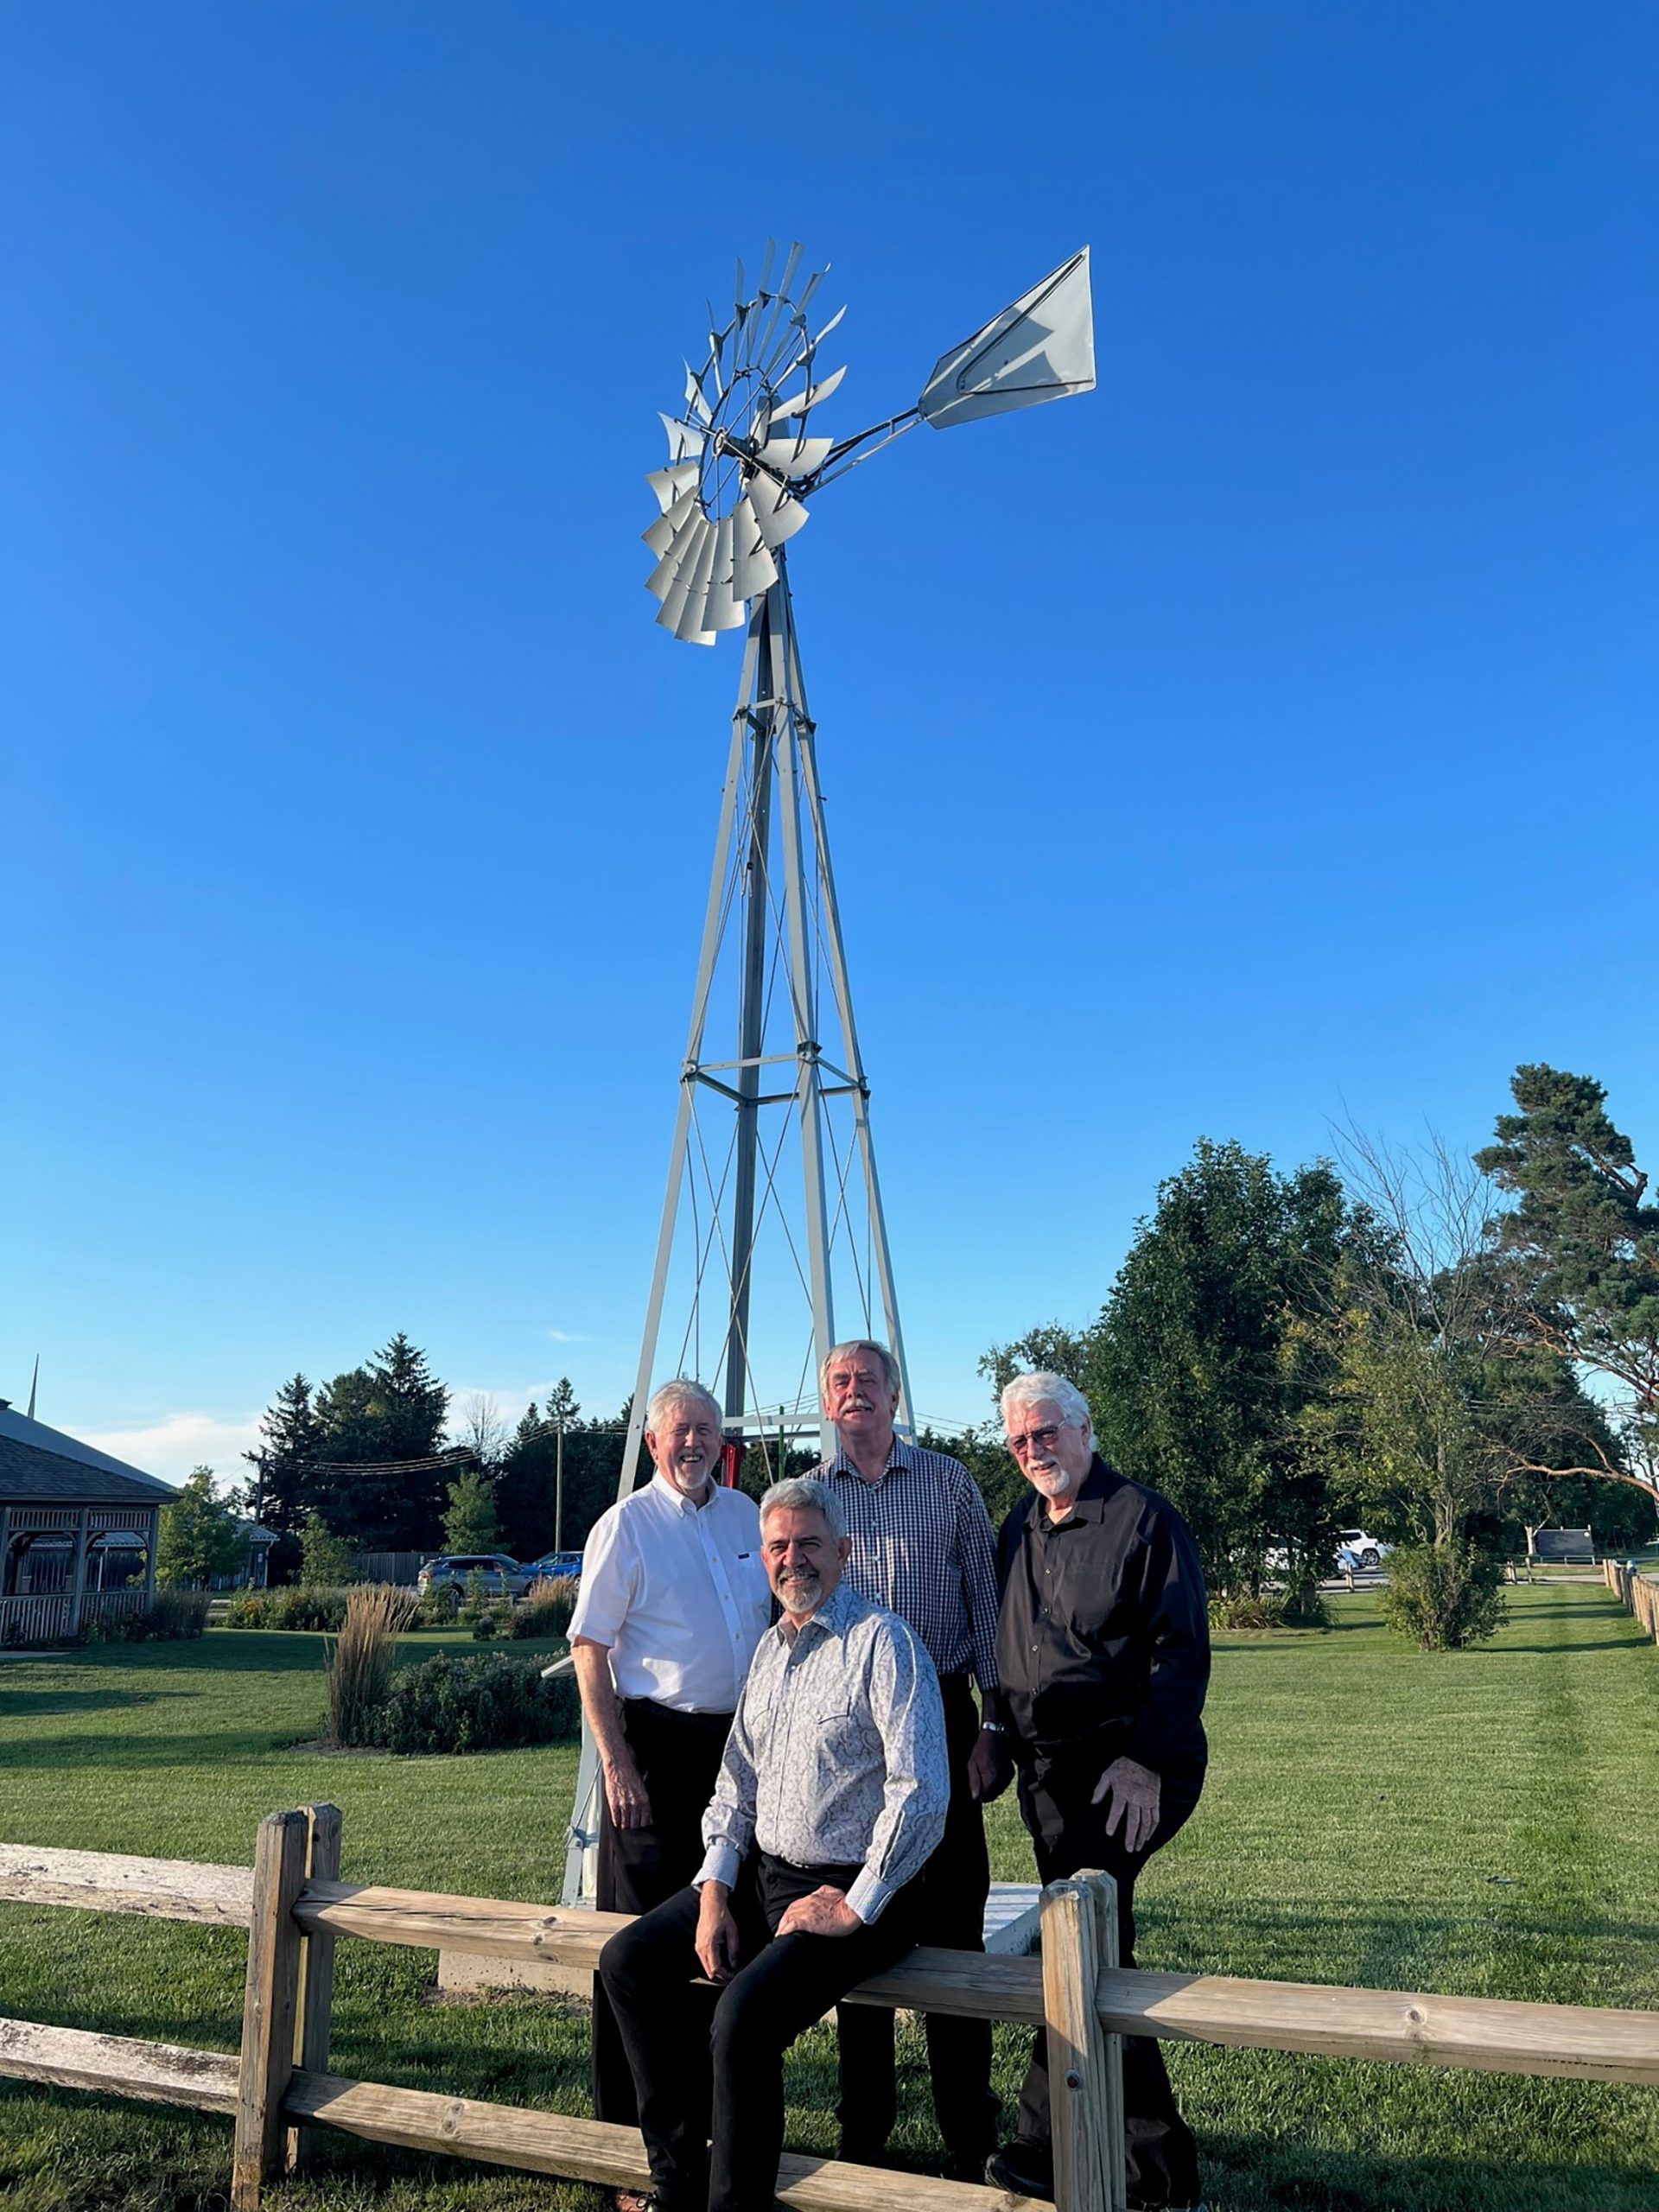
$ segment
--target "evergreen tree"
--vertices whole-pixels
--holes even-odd
[[[162,1509],[156,1559],[156,1582],[166,1587],[200,1587],[215,1577],[232,1573],[245,1554],[248,1545],[232,1506],[218,1497],[212,1470],[204,1465],[196,1467],[180,1487],[175,1499]]]
[[[492,1484],[480,1473],[471,1471],[461,1475],[448,1486],[448,1504],[444,1521],[444,1549],[449,1554],[488,1553],[499,1548],[500,1539]]]
[[[1615,1395],[1617,1435],[1611,1452],[1592,1435],[1583,1436],[1579,1474],[1635,1482],[1652,1495],[1659,1491],[1659,1206],[1647,1202],[1648,1176],[1636,1166],[1634,1146],[1607,1115],[1604,1085],[1541,1063],[1518,1066],[1510,1085],[1518,1112],[1497,1117],[1495,1143],[1477,1154],[1477,1165],[1519,1202],[1501,1221],[1497,1243],[1526,1295],[1518,1337],[1605,1378]]]
[[[311,1388],[303,1373],[296,1373],[280,1390],[261,1421],[262,1445],[244,1455],[255,1470],[246,1496],[251,1517],[280,1535],[297,1535],[308,1509],[308,1486],[318,1452],[319,1425],[312,1404]]]

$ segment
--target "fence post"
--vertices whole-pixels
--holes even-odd
[[[308,2071],[326,2072],[329,2056],[335,1938],[332,1931],[319,1930],[302,1936],[299,1963],[296,2063]],[[337,1806],[323,1803],[302,1808],[307,1825],[305,1875],[307,1881],[334,1881],[340,1878],[342,1816]],[[284,2164],[289,2173],[297,2170],[315,2141],[315,2131],[290,2128],[287,2133]]]
[[[257,2212],[263,2183],[280,2173],[285,2150],[281,2102],[292,2072],[297,2015],[301,1936],[293,1909],[304,1883],[308,1824],[306,1814],[296,1811],[268,1815],[261,1822],[257,1838],[231,2187],[232,2212]]]
[[[1051,2125],[1057,2212],[1126,2212],[1120,2037],[1103,2031],[1096,2005],[1099,1970],[1117,1959],[1116,1885],[1107,1874],[1087,1872],[1044,1888],[1040,1907],[1045,2011],[1047,2037]]]

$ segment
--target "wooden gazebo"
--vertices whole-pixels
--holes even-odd
[[[153,1600],[159,1511],[176,1494],[170,1485],[22,1414],[0,1400],[0,1645],[36,1643],[75,1633],[94,1614],[141,1611]]]

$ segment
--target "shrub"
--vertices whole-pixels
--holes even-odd
[[[502,1653],[458,1656],[441,1652],[401,1675],[376,1716],[373,1741],[384,1748],[406,1753],[457,1753],[523,1746],[571,1738],[580,1727],[580,1704],[573,1676],[543,1681],[538,1663]]]
[[[390,1585],[366,1585],[353,1589],[348,1595],[340,1630],[327,1659],[328,1741],[340,1747],[372,1744],[378,1718],[391,1690],[398,1631],[408,1624],[415,1611],[413,1593]]]
[[[298,1584],[269,1590],[249,1590],[238,1592],[231,1599],[226,1615],[227,1626],[340,1634],[344,1627],[349,1601],[357,1590],[384,1591],[397,1601],[399,1630],[412,1624],[421,1603],[414,1590],[386,1583],[325,1588]]]
[[[434,1583],[421,1599],[418,1624],[423,1627],[445,1628],[455,1625],[461,1610],[461,1594],[453,1580],[446,1579]]]
[[[1501,1558],[1467,1544],[1396,1547],[1388,1557],[1389,1584],[1382,1597],[1382,1611],[1388,1625],[1426,1649],[1454,1649],[1491,1638],[1507,1618],[1507,1606],[1501,1587],[1503,1568]]]
[[[1213,1630],[1264,1630],[1286,1625],[1288,1602],[1284,1592],[1274,1592],[1254,1594],[1245,1592],[1234,1594],[1218,1594],[1208,1599],[1209,1624]]]
[[[542,1578],[530,1586],[520,1605],[512,1612],[505,1631],[513,1639],[543,1638],[565,1635],[573,1614],[580,1586],[574,1577]]]
[[[84,1635],[88,1644],[99,1644],[158,1640],[194,1640],[203,1636],[207,1628],[210,1599],[207,1592],[186,1589],[158,1589],[148,1611],[120,1614],[96,1613],[86,1624]]]

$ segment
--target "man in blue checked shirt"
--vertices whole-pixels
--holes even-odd
[[[885,1344],[862,1338],[833,1346],[819,1372],[823,1410],[836,1429],[837,1453],[814,1471],[837,1496],[852,1546],[846,1577],[866,1599],[897,1612],[917,1634],[938,1669],[945,1718],[951,1793],[944,1839],[927,1866],[921,1942],[954,1949],[981,1949],[990,1875],[982,1807],[1005,1789],[1014,1771],[998,1711],[997,1594],[993,1533],[982,1497],[969,1470],[954,1458],[906,1442],[895,1434],[900,1377],[898,1362]],[[925,2028],[935,2110],[951,2177],[978,2182],[997,2140],[998,2101],[991,2088],[993,2046],[990,2022],[928,2013]],[[893,2013],[885,2008],[844,2007],[839,2015],[841,2158],[861,2164],[880,2163],[896,2114]]]
[[[836,1494],[816,1479],[775,1484],[760,1502],[761,1554],[783,1617],[763,1637],[747,1678],[702,1830],[706,1857],[692,1886],[610,1939],[599,1969],[628,2057],[659,2212],[772,2212],[784,2133],[783,2056],[790,2044],[855,1984],[893,1964],[917,1942],[920,1872],[944,1832],[950,1788],[943,1707],[934,1668],[918,1637],[898,1616],[862,1599],[842,1577],[850,1548]],[[743,1925],[732,1905],[744,1860],[753,1859],[763,1923]],[[696,1999],[699,1975],[722,1985],[711,2032]]]

